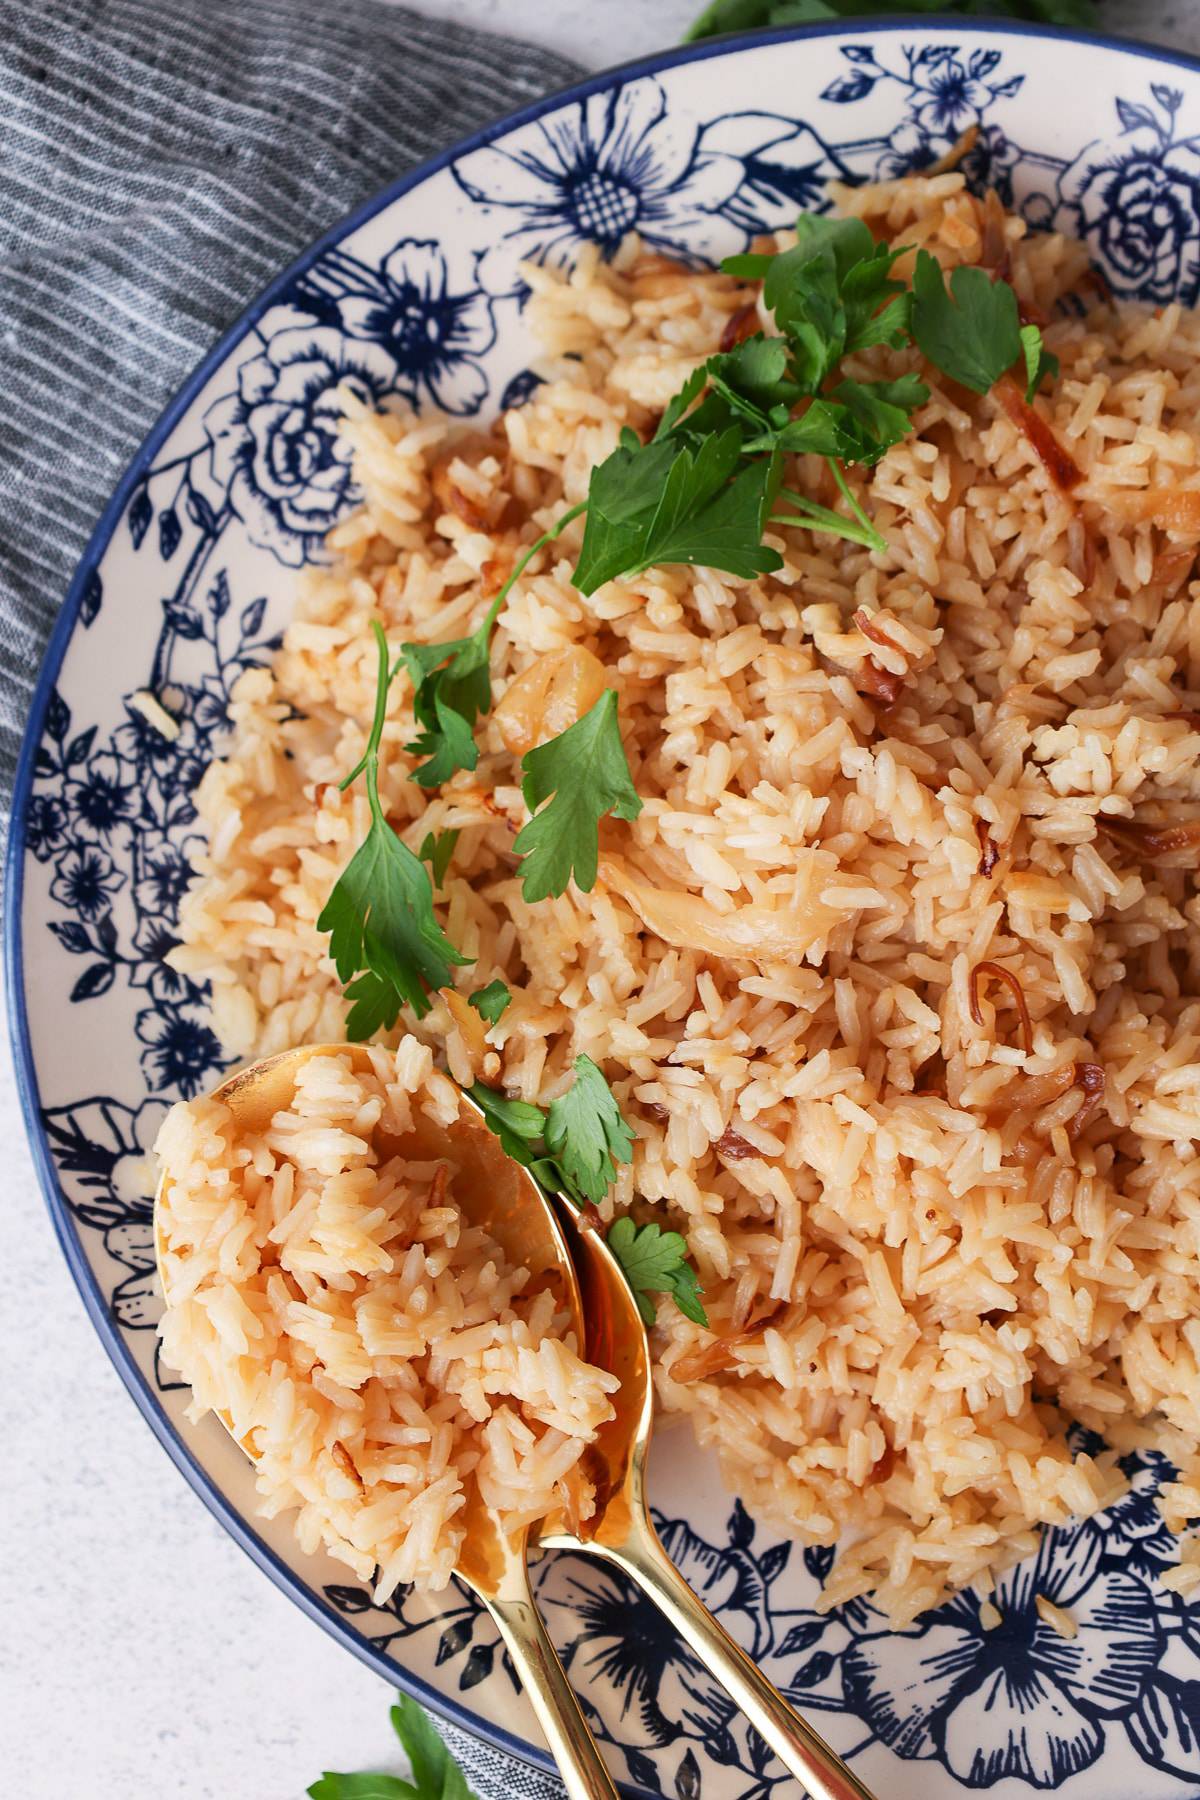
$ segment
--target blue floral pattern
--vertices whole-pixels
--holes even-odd
[[[339,421],[343,389],[372,405],[400,400],[464,417],[526,403],[542,377],[519,359],[523,260],[568,266],[586,243],[610,258],[630,229],[652,250],[702,264],[827,201],[827,183],[887,178],[935,163],[969,134],[962,166],[977,191],[992,185],[1033,222],[1080,234],[1115,293],[1153,303],[1200,301],[1200,82],[1155,80],[1145,63],[1116,59],[1128,92],[1107,92],[1083,111],[1086,129],[1046,132],[1028,98],[1039,71],[1018,34],[857,30],[820,42],[820,75],[785,98],[778,83],[732,79],[727,110],[680,100],[679,71],[615,81],[455,159],[431,214],[401,200],[314,259],[259,313],[127,491],[117,529],[93,559],[79,592],[78,626],[105,657],[137,638],[136,667],[107,681],[108,711],[64,669],[47,705],[25,812],[27,942],[42,942],[64,1004],[97,1041],[92,1078],[65,1092],[46,1074],[42,1126],[63,1198],[112,1316],[164,1392],[173,1386],[146,1347],[156,1315],[149,1150],[167,1103],[208,1087],[224,1065],[203,985],[169,966],[198,831],[194,789],[222,741],[234,681],[276,644],[268,605],[301,566],[321,559],[325,534],[357,499]],[[1037,1557],[1000,1578],[993,1615],[966,1593],[896,1634],[867,1599],[824,1613],[814,1603],[834,1552],[771,1541],[736,1504],[723,1523],[709,1513],[658,1519],[668,1549],[732,1632],[882,1790],[942,1797],[994,1788],[1007,1797],[1061,1787],[1114,1800],[1152,1779],[1156,1800],[1191,1800],[1200,1779],[1200,1608],[1160,1585],[1180,1552],[1155,1503],[1171,1465],[1150,1454],[1123,1459],[1129,1491],[1103,1515],[1046,1536]],[[537,1589],[599,1733],[631,1783],[688,1800],[769,1800],[783,1774],[703,1670],[624,1581],[591,1559],[553,1555],[537,1564]],[[512,1708],[513,1680],[486,1615],[456,1588],[436,1608],[403,1591],[381,1611],[361,1586],[331,1584],[324,1600],[374,1647],[478,1705]],[[154,629],[112,623],[115,601],[133,588]],[[1059,1636],[1038,1601],[1067,1609],[1077,1635]],[[119,1040],[118,1075],[103,1058]]]

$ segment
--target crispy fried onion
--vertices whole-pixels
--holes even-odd
[[[974,821],[974,827],[981,853],[976,872],[981,876],[989,879],[1000,859],[1000,850],[991,836],[988,821],[978,818]]]
[[[542,654],[513,680],[493,712],[494,722],[506,749],[516,757],[557,736],[584,716],[596,702],[607,685],[606,670],[592,652],[580,646],[573,646]]]
[[[1038,1075],[1020,1077],[1001,1090],[992,1104],[992,1110],[1009,1116],[1019,1112],[1038,1112],[1053,1104],[1074,1087],[1082,1089],[1083,1102],[1064,1126],[1069,1141],[1074,1144],[1102,1105],[1106,1079],[1102,1064],[1082,1061],[1071,1061],[1052,1071]],[[1043,1152],[1042,1148],[1019,1141],[1017,1149],[1023,1160],[1039,1157]]]
[[[1082,471],[1071,456],[1060,443],[1049,425],[1025,399],[1022,391],[1010,376],[1004,376],[993,390],[1003,410],[1022,433],[1060,491],[1068,494],[1082,479]],[[1200,503],[1200,493],[1195,497]]]
[[[969,1007],[971,1019],[976,1026],[982,1027],[981,994],[983,983],[988,980],[999,980],[1009,989],[1019,1015],[1025,1056],[1032,1054],[1033,1046],[1032,1025],[1023,989],[1018,977],[1010,970],[993,961],[982,961],[972,968],[969,979]]]
[[[895,705],[907,679],[907,669],[903,673],[887,669],[873,656],[868,656],[854,672],[853,680],[859,691],[886,710]],[[868,641],[902,655],[906,655],[882,626],[860,607],[853,615],[853,622]]]
[[[1102,814],[1097,816],[1097,825],[1121,844],[1138,855],[1142,860],[1152,862],[1179,854],[1200,852],[1200,818],[1173,824],[1151,824]]]
[[[489,530],[497,524],[508,503],[508,494],[496,488],[488,497],[477,495],[463,488],[452,472],[454,463],[460,461],[468,467],[493,456],[503,463],[508,452],[505,442],[479,433],[469,433],[452,443],[433,465],[430,475],[430,487],[442,512],[453,514],[473,530]]]
[[[762,1152],[733,1128],[729,1126],[714,1144],[714,1148],[717,1153],[733,1161],[761,1158]]]
[[[621,858],[605,857],[599,871],[606,884],[623,898],[651,934],[676,947],[719,958],[799,965],[811,947],[833,929],[846,914],[820,897],[821,891],[837,874],[837,861],[828,851],[810,850],[797,852],[797,861],[809,874],[806,893],[789,906],[776,908],[751,902],[722,913],[699,896],[680,889],[656,887],[639,879]]]
[[[688,1382],[707,1378],[730,1369],[736,1361],[735,1351],[739,1346],[758,1340],[767,1326],[775,1324],[782,1328],[788,1320],[780,1314],[791,1315],[795,1309],[785,1306],[784,1301],[768,1301],[749,1319],[744,1327],[725,1336],[718,1336],[705,1345],[685,1351],[672,1365],[668,1373],[673,1381]]]
[[[1135,494],[1124,495],[1114,501],[1113,509],[1118,511],[1126,524],[1151,523],[1170,533],[1193,539],[1200,539],[1200,489],[1152,487]]]

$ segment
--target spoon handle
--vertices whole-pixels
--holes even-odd
[[[570,1800],[619,1800],[618,1790],[608,1772],[580,1704],[533,1599],[527,1583],[509,1579],[501,1593],[481,1595],[508,1650],[522,1687],[530,1700]]]
[[[872,1793],[792,1707],[711,1614],[669,1558],[648,1515],[631,1508],[623,1543],[576,1542],[576,1547],[602,1555],[628,1574],[649,1596],[805,1789],[813,1800],[874,1800]]]

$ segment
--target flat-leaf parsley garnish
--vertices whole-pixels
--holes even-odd
[[[306,1790],[309,1800],[479,1800],[425,1710],[409,1696],[401,1695],[390,1711],[391,1723],[409,1759],[412,1781],[382,1773],[342,1774],[327,1771]]]
[[[503,980],[497,978],[485,986],[472,992],[468,998],[468,1003],[488,1025],[496,1025],[512,1001],[511,992]]]
[[[631,779],[619,729],[616,691],[607,688],[587,713],[557,737],[526,753],[522,761],[524,798],[532,816],[516,838],[513,849],[520,856],[524,898],[531,902],[562,894],[573,877],[580,890],[589,891],[595,883],[598,864],[598,823],[608,812],[623,820],[635,820],[643,807]]]
[[[365,769],[371,817],[368,834],[333,888],[317,921],[317,928],[330,934],[330,952],[352,1005],[346,1026],[348,1038],[359,1041],[395,1024],[401,1005],[407,1003],[419,1018],[430,1009],[429,991],[449,984],[453,966],[468,962],[448,939],[434,915],[432,878],[423,863],[401,840],[386,819],[378,792],[378,761],[389,687],[389,655],[382,627],[373,621],[379,656],[375,709],[366,751],[359,768]],[[358,775],[357,768],[343,786]]]
[[[615,1220],[607,1233],[607,1241],[627,1278],[643,1320],[649,1325],[655,1324],[656,1310],[648,1295],[657,1291],[669,1294],[682,1314],[696,1324],[707,1327],[709,1322],[701,1300],[701,1291],[695,1269],[687,1262],[687,1243],[680,1233],[662,1228],[653,1222],[637,1226],[629,1216]]]
[[[563,1195],[579,1207],[598,1204],[616,1178],[618,1164],[630,1161],[634,1133],[623,1116],[601,1070],[588,1056],[576,1057],[572,1086],[545,1110],[477,1083],[469,1091],[507,1155],[529,1169],[544,1190]],[[707,1325],[697,1275],[687,1262],[687,1243],[677,1231],[661,1234],[659,1225],[636,1227],[626,1217],[613,1222],[605,1235],[629,1280],[643,1318],[653,1324],[654,1314],[644,1294],[655,1290],[670,1293],[686,1317]]]

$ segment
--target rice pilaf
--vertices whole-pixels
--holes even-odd
[[[428,794],[410,780],[411,692],[397,682],[385,734],[381,789],[390,819],[414,851],[430,830],[460,832],[440,897],[447,933],[473,962],[411,1033],[446,1057],[451,1075],[544,1103],[563,1090],[580,1051],[601,1063],[638,1140],[606,1206],[683,1229],[702,1276],[709,1331],[660,1306],[655,1357],[662,1405],[688,1416],[752,1511],[805,1541],[844,1544],[823,1596],[828,1606],[870,1591],[897,1624],[1032,1550],[1039,1526],[1102,1509],[1122,1488],[1119,1451],[1152,1440],[1182,1471],[1163,1501],[1173,1525],[1200,1512],[1200,914],[1189,854],[1146,834],[1195,815],[1200,786],[1200,609],[1192,573],[1200,530],[1200,318],[1177,307],[1115,306],[1091,280],[1082,247],[983,206],[949,173],[837,194],[881,239],[931,248],[947,266],[1001,254],[1022,306],[1046,318],[1062,376],[1028,413],[933,378],[915,432],[853,484],[888,543],[886,555],[791,528],[768,533],[785,567],[753,581],[673,565],[581,595],[568,580],[578,524],[513,588],[492,655],[499,705],[483,727],[480,766]],[[274,662],[239,679],[230,754],[207,770],[197,798],[208,840],[184,912],[177,967],[213,982],[213,1021],[232,1054],[247,1057],[343,1035],[346,1004],[315,919],[368,823],[365,797],[336,785],[362,754],[376,682],[370,620],[399,642],[458,638],[474,624],[523,547],[577,500],[626,423],[644,436],[681,382],[757,300],[731,276],[683,270],[628,244],[611,265],[585,253],[570,276],[527,270],[544,383],[487,433],[347,402],[345,430],[366,504],[332,533],[333,566],[311,571]],[[587,691],[593,662],[614,686],[642,816],[601,827],[601,874],[593,892],[526,904],[511,847],[524,818],[516,755],[538,739],[547,694]],[[465,1003],[466,992],[502,975],[515,998],[490,1030]],[[856,361],[885,374],[913,366],[912,355],[875,349]],[[816,459],[800,460],[794,483],[831,506]],[[1047,439],[1079,474],[1072,485],[1054,474]],[[1110,1446],[1093,1455],[1072,1436],[1076,1422]]]

